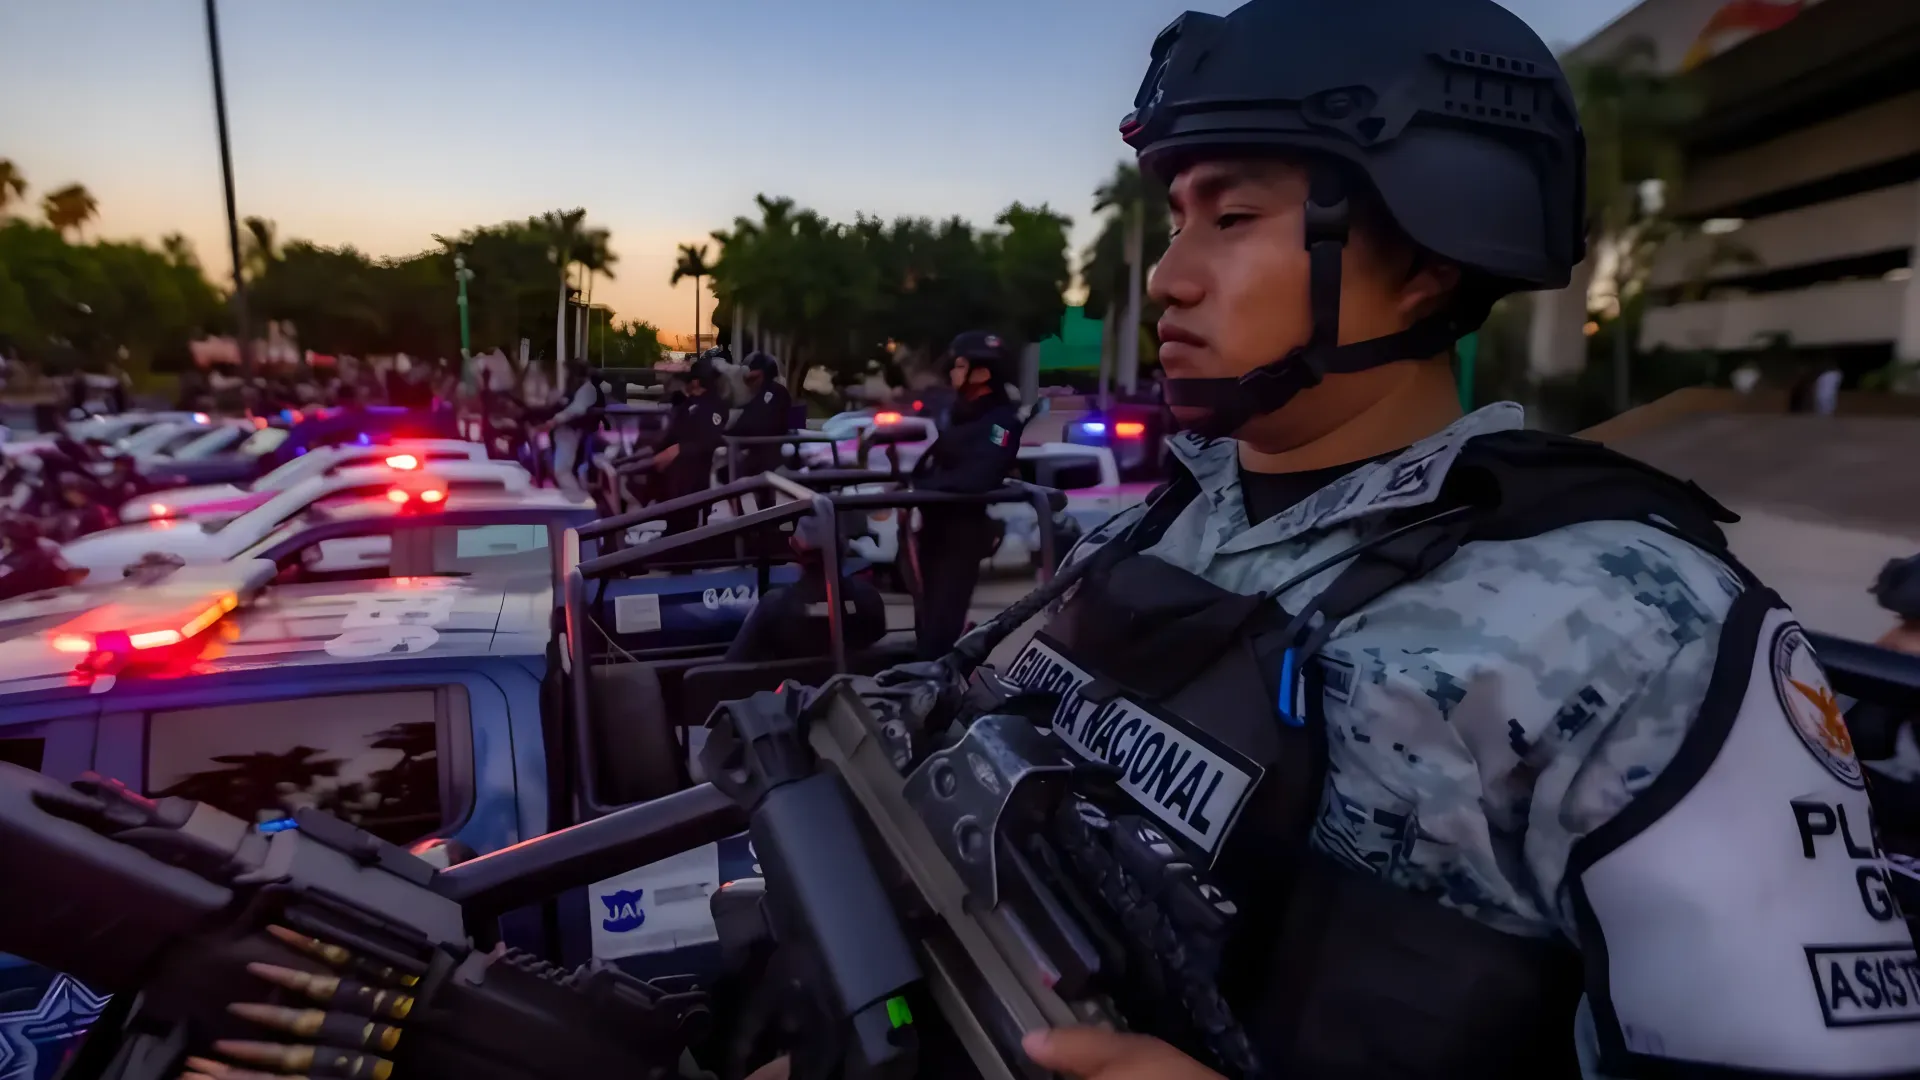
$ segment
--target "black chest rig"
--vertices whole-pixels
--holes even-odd
[[[1111,766],[1128,801],[1181,843],[1239,910],[1219,961],[1217,980],[1269,1075],[1299,1080],[1483,1076],[1576,1077],[1572,1023],[1581,990],[1580,956],[1569,943],[1518,938],[1314,852],[1307,843],[1325,793],[1326,752],[1322,666],[1312,660],[1339,622],[1390,590],[1435,570],[1468,541],[1521,539],[1587,520],[1637,520],[1677,535],[1737,568],[1717,523],[1736,519],[1697,488],[1595,444],[1536,432],[1504,432],[1472,439],[1461,452],[1436,503],[1388,517],[1366,542],[1260,595],[1232,593],[1140,551],[1157,542],[1199,490],[1185,472],[1157,494],[1133,529],[1104,547],[1061,611],[1022,652],[1007,675],[1015,683],[1060,695],[1053,728],[1076,752]],[[1346,568],[1299,612],[1284,611],[1272,598],[1341,562]]]

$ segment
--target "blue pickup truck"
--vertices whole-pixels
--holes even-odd
[[[590,770],[599,798],[634,802],[690,782],[686,732],[737,679],[724,653],[763,591],[794,579],[796,567],[765,559],[606,579],[575,615],[596,634],[588,718],[578,725],[565,681],[558,587],[581,560],[599,556],[595,542],[578,540],[588,512],[574,509],[533,520],[511,507],[478,501],[432,514],[396,514],[373,505],[344,508],[267,539],[243,560],[22,597],[0,605],[0,759],[68,781],[91,769],[150,796],[187,795],[259,823],[318,806],[445,864],[484,854],[604,811],[584,806],[575,776]],[[501,921],[507,941],[573,963],[597,955],[645,977],[693,976],[718,955],[707,898],[723,882],[756,873],[744,836],[627,873]],[[71,978],[0,955],[0,1080],[48,1080],[105,1002]],[[386,535],[391,556],[374,577],[311,572],[315,546]],[[590,728],[595,752],[579,752],[570,733]]]

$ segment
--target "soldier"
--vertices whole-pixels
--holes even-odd
[[[1023,424],[1006,388],[1014,357],[1001,336],[978,331],[960,334],[950,345],[950,380],[956,396],[939,436],[915,464],[911,480],[915,489],[970,494],[991,491],[1005,480],[1016,463]],[[992,522],[984,504],[922,507],[922,525],[917,535],[921,602],[916,618],[917,651],[927,661],[944,655],[961,635],[982,561],[992,553]]]
[[[1723,509],[1696,489],[1591,444],[1523,431],[1521,409],[1503,402],[1460,416],[1449,354],[1505,293],[1565,286],[1584,251],[1584,137],[1554,55],[1523,22],[1490,0],[1254,0],[1225,17],[1188,12],[1161,34],[1122,136],[1169,186],[1174,239],[1153,275],[1167,401],[1181,424],[1174,479],[1145,506],[1096,531],[1073,557],[1092,564],[1007,673],[1020,685],[1059,694],[1052,730],[1078,754],[1110,765],[1123,796],[1103,827],[1176,848],[1207,876],[1225,927],[1213,972],[1233,1021],[1149,1035],[1078,1029],[1035,1034],[1028,1050],[1044,1068],[1078,1077],[1190,1080],[1231,1072],[1314,1078],[1883,1075],[1920,1069],[1920,989],[1913,941],[1889,895],[1860,769],[1826,680],[1791,612],[1727,551]]]

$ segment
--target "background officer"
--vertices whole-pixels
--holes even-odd
[[[915,465],[911,483],[916,490],[975,493],[993,490],[1008,476],[1016,463],[1023,424],[1007,389],[1015,358],[1002,337],[984,330],[960,334],[950,345],[950,380],[956,396],[943,430]],[[979,578],[981,561],[992,553],[993,523],[984,504],[922,507],[917,546],[921,606],[916,618],[917,648],[922,659],[936,659],[949,651],[964,629],[971,596]]]
[[[605,394],[600,384],[592,378],[587,361],[576,356],[567,362],[568,386],[565,405],[542,427],[551,431],[554,477],[557,486],[571,498],[585,497],[585,490],[580,481],[579,468],[588,449],[590,436],[598,429],[604,415]]]
[[[726,409],[715,389],[720,379],[711,361],[702,357],[687,372],[686,399],[674,409],[665,435],[651,465],[662,480],[662,500],[671,500],[709,489],[716,450],[722,445]],[[666,517],[668,533],[684,531],[700,525],[699,509],[672,512]]]
[[[726,434],[733,436],[768,437],[785,435],[791,432],[791,400],[787,389],[779,380],[778,362],[763,352],[755,352],[748,357],[743,375],[745,400]],[[740,477],[728,476],[729,481],[766,472],[781,465],[783,447],[778,446],[742,447],[738,454]]]

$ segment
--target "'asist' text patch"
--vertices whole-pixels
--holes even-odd
[[[1210,857],[1216,853],[1261,776],[1260,769],[1182,721],[1162,715],[1121,695],[1095,702],[1080,693],[1094,678],[1051,646],[1035,638],[1008,669],[1007,678],[1028,690],[1060,695],[1052,723],[1056,733],[1081,756],[1120,769],[1119,785],[1161,824]]]

